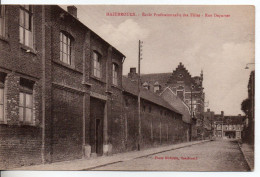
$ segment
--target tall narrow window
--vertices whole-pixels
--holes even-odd
[[[101,78],[101,62],[100,55],[98,53],[94,52],[93,53],[93,58],[94,68],[93,66],[94,70],[94,73],[93,73],[95,77],[100,78]]]
[[[5,36],[5,6],[4,5],[0,5],[0,36],[6,37]]]
[[[112,71],[113,71],[112,74],[112,82],[114,85],[118,85],[118,65],[114,63],[113,62]]]
[[[20,80],[20,85],[19,102],[19,121],[24,123],[27,124],[32,124],[33,122],[33,82],[23,79]]]
[[[5,78],[3,74],[1,72],[0,75],[0,122],[4,122],[4,82]]]
[[[72,41],[72,39],[69,35],[62,32],[60,32],[60,60],[65,63],[71,65],[72,62],[71,59]]]
[[[30,5],[21,5],[20,8],[20,15],[19,19],[20,19],[19,23],[20,25],[19,29],[20,35],[20,43],[21,43],[29,47],[33,48],[33,22],[32,17],[33,19],[32,6]]]

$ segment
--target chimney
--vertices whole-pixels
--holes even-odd
[[[221,111],[221,116],[224,117],[224,111]]]
[[[134,67],[132,68],[130,68],[130,73],[136,74],[136,68]]]
[[[207,112],[210,112],[210,109],[207,109]]]
[[[241,114],[238,114],[239,117],[241,117]]]
[[[137,68],[134,67],[130,68],[130,72],[128,74],[128,78],[129,78],[133,81],[138,81],[138,74],[136,73],[136,69]]]
[[[68,6],[67,9],[68,13],[69,13],[76,18],[77,18],[77,9],[74,5],[72,6]]]

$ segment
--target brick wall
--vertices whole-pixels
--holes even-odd
[[[5,119],[5,123],[0,124],[0,160],[1,158],[0,165],[1,169],[11,168],[26,165],[30,165],[37,164],[41,163],[41,133],[40,122],[41,108],[40,104],[41,100],[40,91],[41,90],[38,81],[35,82],[33,88],[33,120],[30,125],[26,125],[22,122],[19,121],[19,103],[20,81],[20,76],[13,72],[7,74],[5,78],[4,96],[5,104],[5,114],[4,112]]]
[[[171,111],[167,109],[150,102],[142,100],[141,105],[141,121],[142,141],[141,148],[148,148],[153,146],[157,146],[163,144],[173,144],[179,142],[183,142],[187,141],[187,132],[189,128],[189,124],[182,121],[182,117],[178,114]],[[127,123],[124,128],[126,130],[124,134],[126,140],[125,145],[126,143],[126,150],[128,151],[137,149],[138,137],[138,116],[137,97],[133,96],[129,94],[125,93],[123,98],[124,102],[124,117]],[[143,107],[145,104],[145,111],[143,111]],[[149,112],[149,107],[151,107],[151,112]]]

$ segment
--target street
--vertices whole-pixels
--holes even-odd
[[[249,168],[242,154],[236,141],[224,140],[217,140],[194,145],[178,149],[160,153],[144,157],[133,159],[126,161],[121,162],[90,169],[93,170],[126,170],[133,171],[137,170],[160,171],[249,171]]]

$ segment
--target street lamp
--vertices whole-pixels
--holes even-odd
[[[255,63],[247,63],[245,69],[249,69],[248,65],[255,65]]]

